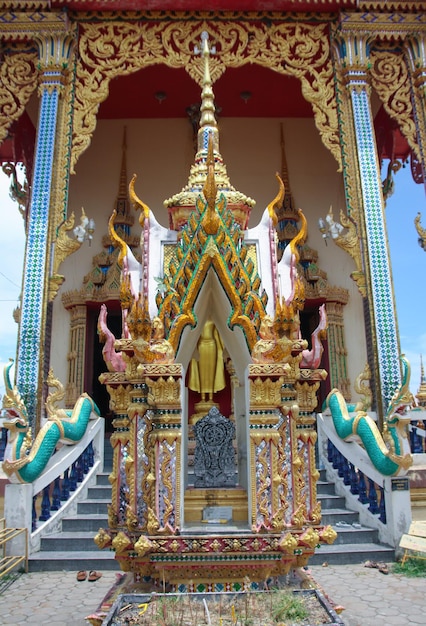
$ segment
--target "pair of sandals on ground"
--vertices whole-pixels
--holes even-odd
[[[389,569],[387,564],[382,562],[378,562],[372,561],[369,560],[364,563],[364,566],[368,568],[372,568],[377,569],[382,573],[384,574],[388,574],[389,573]]]
[[[81,582],[86,580],[86,579],[90,582],[94,582],[98,580],[98,579],[102,577],[102,573],[94,570],[89,571],[89,573],[83,570],[82,570],[77,573],[77,581]]]

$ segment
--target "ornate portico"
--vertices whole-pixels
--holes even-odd
[[[425,164],[424,35],[426,25],[422,2],[309,2],[272,1],[260,12],[236,2],[224,8],[215,0],[189,12],[179,2],[155,12],[148,1],[140,11],[138,3],[110,0],[107,13],[101,3],[68,0],[3,3],[0,36],[5,47],[1,65],[4,102],[0,124],[2,147],[23,145],[24,118],[38,130],[31,161],[22,149],[31,188],[27,211],[28,234],[16,382],[36,431],[45,416],[43,389],[50,365],[66,384],[66,404],[72,406],[83,390],[96,395],[96,323],[103,303],[121,324],[101,378],[109,394],[113,422],[114,466],[110,526],[98,535],[98,545],[113,546],[122,567],[143,575],[182,581],[181,566],[192,558],[193,567],[185,580],[213,584],[278,574],[307,561],[317,545],[333,537],[322,525],[316,495],[315,414],[331,388],[338,387],[348,402],[354,393],[356,376],[369,362],[373,402],[381,422],[400,378],[398,327],[394,308],[379,160],[410,158],[415,179],[422,182]],[[232,425],[236,486],[196,491],[193,462],[197,454],[193,428],[214,406]],[[82,205],[98,226],[90,249],[73,236],[74,220]],[[202,369],[201,336],[210,322],[215,326],[215,357]],[[203,512],[226,513],[226,524],[218,526],[224,541],[214,544]],[[316,222],[326,213],[335,226],[331,204],[340,227],[327,239],[337,243],[326,248]],[[193,137],[186,119],[202,99],[196,156],[192,154]],[[128,172],[139,174],[130,186],[129,197],[138,210],[141,242],[128,205]],[[216,48],[207,68],[200,53],[202,32]],[[212,374],[213,360],[219,366],[222,382],[203,383]],[[234,175],[229,176],[219,146],[220,138],[228,140],[226,160]],[[188,183],[179,190],[190,167]]]

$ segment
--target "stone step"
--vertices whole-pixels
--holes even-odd
[[[111,485],[106,485],[101,484],[101,485],[97,484],[96,486],[89,487],[87,491],[87,495],[88,499],[103,499],[110,498],[111,490]]]
[[[105,499],[88,499],[84,501],[78,503],[77,508],[78,514],[107,514],[108,510],[108,506],[111,502],[111,498],[107,498]]]
[[[110,485],[109,479],[110,473],[108,472],[102,472],[97,475],[97,485],[108,486],[111,488],[111,483]]]
[[[52,552],[81,551],[83,552],[96,550],[96,544],[94,543],[94,539],[96,532],[90,531],[79,531],[77,532],[62,532],[51,534],[41,538],[40,551],[45,552]]]
[[[320,495],[326,494],[335,495],[335,487],[333,483],[332,482],[324,481],[320,481],[322,480],[318,481],[316,486],[317,488],[317,495],[322,494]]]
[[[93,531],[97,531],[101,528],[108,528],[108,516],[104,514],[95,514],[79,515],[72,516],[62,519],[62,531],[67,532]]]
[[[378,531],[364,526],[360,526],[357,522],[357,528],[352,525],[344,526],[334,525],[333,528],[337,533],[337,537],[333,545],[340,545],[345,546],[348,544],[364,544],[371,543],[373,544],[378,542]]]
[[[370,543],[360,544],[361,543],[343,544],[335,543],[331,545],[322,545],[309,560],[309,565],[342,564],[361,563],[368,560],[373,560],[379,562],[390,562],[394,561],[395,556],[393,548],[376,543],[374,544]]]
[[[343,496],[339,496],[334,494],[317,494],[317,499],[321,504],[322,510],[327,509],[334,509],[338,508],[345,509],[345,499]]]
[[[28,562],[29,572],[58,571],[103,570],[109,570],[120,571],[120,568],[115,558],[115,552],[106,550],[97,550],[95,545],[95,549],[84,551],[59,551],[39,552],[30,556]]]
[[[321,523],[324,525],[330,525],[334,526],[339,522],[345,522],[351,524],[358,522],[359,516],[357,512],[351,511],[347,509],[337,508],[323,508],[322,511]]]

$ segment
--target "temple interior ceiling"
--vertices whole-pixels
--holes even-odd
[[[121,76],[111,81],[108,99],[100,107],[99,118],[109,119],[132,118],[181,118],[187,116],[187,108],[200,102],[199,86],[184,69],[173,69],[163,65],[155,65],[126,76]],[[247,65],[239,68],[230,68],[214,83],[215,101],[219,116],[230,117],[313,117],[311,105],[303,98],[297,78],[280,75],[267,68],[253,65]]]

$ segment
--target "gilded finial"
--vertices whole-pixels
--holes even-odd
[[[279,185],[279,190],[276,196],[273,201],[269,203],[267,208],[268,212],[273,224],[274,228],[277,228],[278,222],[278,217],[277,213],[282,207],[283,202],[285,193],[285,186],[281,178],[277,172],[276,177],[278,181]]]
[[[138,197],[135,191],[135,183],[137,176],[134,174],[129,184],[129,196],[132,203],[136,211],[139,208],[141,212],[139,216],[139,222],[142,227],[144,226],[144,221],[149,218],[150,210],[148,206]]]
[[[203,192],[207,203],[207,209],[203,223],[205,229],[207,234],[215,234],[217,231],[219,222],[215,207],[217,192],[217,186],[215,181],[214,164],[213,142],[210,136],[208,147],[208,152],[206,164],[207,164],[207,178],[203,188]]]
[[[122,267],[126,257],[127,251],[127,247],[125,242],[117,233],[115,229],[115,221],[117,216],[117,212],[118,211],[114,210],[109,220],[108,225],[108,231],[111,238],[118,246],[120,251],[118,258],[118,262],[120,267]]]
[[[203,31],[201,34],[200,50],[197,46],[194,51],[203,57],[204,61],[203,87],[202,92],[202,101],[200,111],[201,111],[200,128],[207,126],[212,126],[216,127],[217,123],[215,117],[215,112],[214,97],[209,65],[210,55],[215,53],[215,49],[214,47],[210,49],[208,42],[209,36],[207,32]]]

